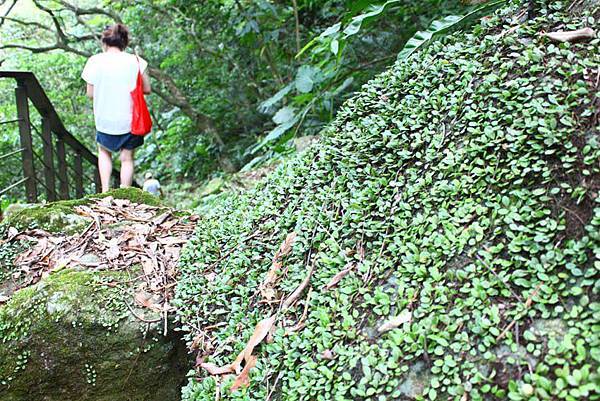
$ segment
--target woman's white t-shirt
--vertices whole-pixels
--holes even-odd
[[[89,58],[83,70],[82,77],[87,83],[94,86],[93,95],[93,102],[96,130],[109,135],[122,135],[130,132],[132,119],[132,103],[131,92],[136,88],[138,69],[144,72],[147,66],[147,62],[141,58],[136,58],[136,56],[125,52],[104,52],[93,56]]]

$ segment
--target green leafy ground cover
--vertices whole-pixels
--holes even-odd
[[[598,108],[599,40],[562,44],[550,43],[540,32],[596,26],[599,15],[597,2],[552,2],[531,22],[522,22],[523,9],[504,8],[469,32],[456,34],[395,66],[362,88],[362,93],[347,102],[321,142],[291,162],[284,163],[269,178],[247,194],[230,198],[203,218],[180,264],[183,274],[177,290],[179,317],[188,341],[206,361],[224,367],[243,349],[259,320],[277,314],[273,339],[260,345],[248,388],[229,391],[233,377],[216,377],[199,368],[183,391],[184,401],[213,400],[218,392],[224,400],[400,400],[405,399],[502,400],[600,400],[599,345],[600,202],[597,195],[600,184]],[[274,302],[265,302],[259,290],[279,246],[291,231],[298,236],[279,273]],[[278,300],[288,297],[311,272],[315,271],[297,303],[282,311]],[[323,288],[343,269],[348,272],[335,287]],[[397,316],[399,327],[380,330]]]

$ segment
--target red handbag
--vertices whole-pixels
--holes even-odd
[[[152,121],[145,99],[143,89],[143,80],[138,57],[138,69],[137,80],[135,89],[131,93],[133,107],[132,114],[131,132],[133,135],[144,136],[151,132],[152,125]]]

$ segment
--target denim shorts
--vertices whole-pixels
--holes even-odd
[[[132,150],[140,146],[144,143],[144,137],[142,136],[134,135],[130,133],[119,135],[111,135],[107,134],[97,131],[96,136],[96,140],[99,145],[108,150],[112,152],[117,152],[123,149]]]

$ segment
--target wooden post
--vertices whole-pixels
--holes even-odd
[[[66,157],[65,149],[65,145],[64,141],[59,134],[56,141],[56,147],[58,162],[58,177],[60,182],[59,189],[59,194],[61,199],[66,200],[70,198],[69,192],[69,188]]]
[[[20,141],[22,149],[22,161],[24,176],[28,180],[24,182],[28,202],[33,203],[37,203],[37,187],[34,164],[34,159],[29,110],[27,91],[22,82],[18,82],[18,86],[15,90],[17,111],[19,129]]]
[[[101,182],[98,168],[96,167],[94,170],[94,174],[95,192],[97,193],[101,193],[102,189],[101,186]]]
[[[52,135],[50,121],[46,118],[42,118],[43,157],[45,166],[44,167],[44,172],[48,201],[53,201],[57,200],[55,177]]]
[[[82,156],[80,151],[75,151],[74,161],[75,179],[75,183],[76,197],[81,199],[84,195],[83,178],[83,173]]]

